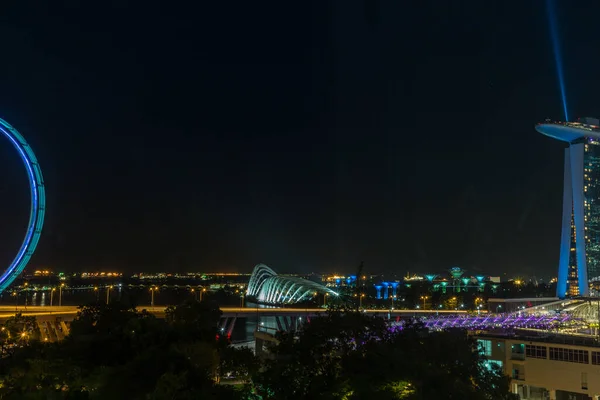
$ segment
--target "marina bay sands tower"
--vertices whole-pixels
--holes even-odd
[[[568,296],[586,296],[598,294],[597,286],[600,282],[600,120],[593,118],[582,118],[575,122],[556,122],[546,121],[535,126],[537,131],[552,138],[568,143],[568,147],[565,149],[563,193],[562,222],[559,263],[557,283],[557,296],[561,298]],[[589,291],[596,286],[595,290]]]

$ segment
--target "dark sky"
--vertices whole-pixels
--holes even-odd
[[[34,148],[44,172],[48,195],[47,222],[31,267],[47,266],[57,270],[95,269],[247,272],[260,261],[281,272],[353,271],[362,259],[368,272],[442,271],[456,265],[475,273],[553,276],[558,260],[563,145],[535,132],[533,124],[547,117],[562,119],[562,109],[544,1],[425,1],[185,2],[120,0],[112,2],[6,2],[0,14],[0,116],[20,130]],[[571,117],[600,114],[599,2],[556,2],[566,82]],[[28,214],[28,192],[24,167],[6,140],[0,140],[0,264],[7,265],[20,244]]]

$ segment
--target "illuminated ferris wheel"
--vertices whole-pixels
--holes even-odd
[[[0,293],[2,293],[23,271],[33,254],[39,240],[43,224],[45,209],[45,195],[43,179],[36,157],[28,144],[18,131],[5,121],[0,118],[0,133],[5,136],[17,151],[25,166],[27,173],[31,195],[30,216],[24,240],[16,256],[8,268],[4,271],[0,277]]]

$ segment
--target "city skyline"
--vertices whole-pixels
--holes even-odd
[[[547,0],[543,2],[460,1],[309,0],[302,2],[208,2],[149,0],[142,2],[11,2],[2,8],[1,39],[4,58],[0,66],[0,393],[1,398],[225,399],[234,400],[391,399],[600,400],[600,321],[600,76],[597,72],[600,4]]]
[[[0,26],[11,61],[1,65],[3,95],[0,101],[0,117],[11,123],[27,138],[43,167],[47,193],[46,223],[31,268],[150,270],[199,270],[248,271],[258,262],[273,266],[280,272],[344,271],[362,262],[377,273],[442,271],[456,265],[473,273],[554,276],[559,252],[562,162],[556,158],[556,144],[531,131],[532,124],[549,116],[559,120],[564,112],[545,12],[535,5],[484,5],[478,2],[434,10],[422,4],[385,4],[381,1],[367,11],[362,5],[315,2],[304,9],[282,4],[277,7],[242,5],[232,10],[218,3],[160,10],[150,1],[144,9],[124,5],[116,12],[83,4],[79,9],[57,6],[32,15],[23,3],[6,7],[7,23]],[[574,6],[562,3],[557,20],[564,58],[564,75],[572,115],[599,115],[595,99],[600,83],[593,66],[596,55],[581,49],[595,48],[594,19],[599,4],[583,16]],[[28,217],[28,190],[21,162],[4,141],[0,142],[0,170],[5,171],[0,182],[0,265],[7,266],[18,249]]]

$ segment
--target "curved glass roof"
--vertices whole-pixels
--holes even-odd
[[[298,277],[277,275],[272,269],[263,264],[256,265],[250,278],[247,290],[247,295],[255,298],[258,302],[268,304],[291,304],[300,302],[311,298],[318,294],[328,294],[337,296],[338,294],[332,290],[320,284]]]

